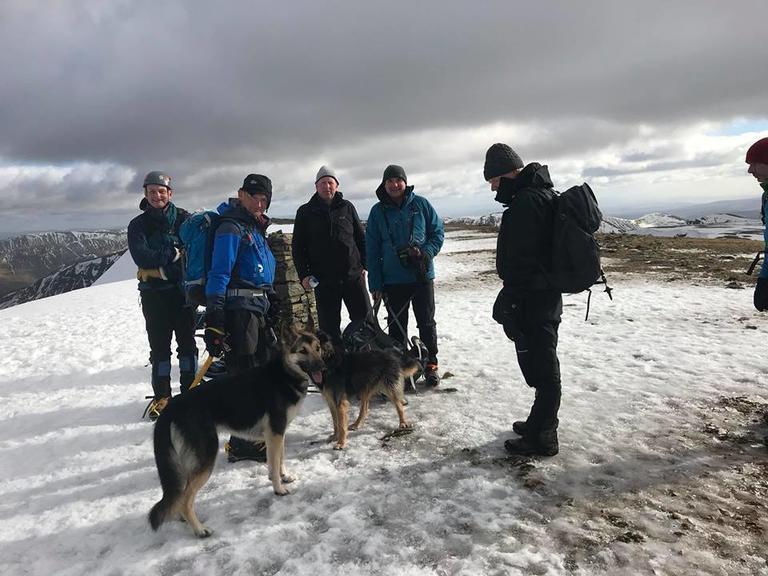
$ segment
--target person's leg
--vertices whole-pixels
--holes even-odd
[[[174,292],[173,302],[168,304],[172,311],[173,327],[177,344],[177,356],[179,361],[180,375],[180,389],[182,393],[188,390],[196,375],[198,364],[198,351],[195,340],[195,307],[186,306],[184,295],[180,290]]]
[[[436,365],[438,364],[437,356],[438,352],[436,325],[434,318],[435,311],[434,288],[433,280],[429,282],[417,285],[414,293],[413,302],[414,315],[416,319],[419,332],[419,336],[429,352],[429,363]]]
[[[411,284],[396,284],[384,286],[384,293],[388,312],[389,336],[407,347],[408,315],[410,306],[410,302],[413,296],[415,285]]]
[[[150,349],[150,359],[152,367],[152,378],[151,382],[155,400],[171,397],[170,374],[171,366],[170,362],[171,352],[172,320],[168,312],[167,299],[163,291],[152,291],[146,290],[141,292],[141,302]]]
[[[317,310],[319,329],[329,335],[334,342],[340,342],[341,338],[341,333],[340,328],[341,318],[340,314],[343,290],[343,285],[340,283],[323,282],[314,289]]]
[[[351,321],[364,320],[371,308],[371,305],[366,287],[361,275],[356,278],[346,280],[343,285],[343,290],[342,297]]]
[[[228,374],[236,374],[244,372],[259,365],[259,347],[261,319],[257,314],[247,310],[227,310],[225,318],[225,327],[230,348],[225,355]],[[229,462],[236,462],[242,460],[253,460],[266,463],[266,447],[264,442],[253,442],[232,434],[225,446]]]

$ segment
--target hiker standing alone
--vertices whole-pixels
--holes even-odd
[[[748,150],[746,154],[746,162],[749,166],[748,173],[753,175],[763,190],[761,198],[761,218],[764,225],[764,233],[765,249],[768,250],[768,227],[766,227],[766,205],[768,201],[768,138],[764,138],[754,143]],[[753,300],[755,308],[759,311],[768,310],[768,258],[764,257],[763,262],[754,293]]]
[[[527,384],[535,389],[535,400],[526,420],[513,422],[513,430],[521,437],[505,440],[506,451],[514,454],[552,456],[559,452],[557,429],[561,394],[560,368],[557,353],[558,330],[562,312],[562,297],[560,291],[551,287],[543,273],[550,269],[555,208],[555,194],[547,167],[535,162],[524,166],[520,157],[506,144],[496,143],[486,153],[484,177],[496,195],[495,200],[505,206],[497,241],[496,269],[504,285],[494,305],[493,318],[502,325],[508,338],[514,341],[518,363]]]
[[[412,302],[420,337],[429,353],[425,370],[425,384],[432,387],[439,385],[437,336],[435,319],[434,280],[435,276],[433,260],[442,247],[444,239],[443,223],[430,203],[424,198],[413,193],[414,186],[408,186],[406,174],[402,166],[390,165],[384,171],[381,183],[376,190],[376,195],[379,200],[371,209],[366,227],[366,242],[369,288],[375,302],[384,297],[391,317],[396,315],[397,321],[390,322],[389,335],[406,346],[409,307]]]
[[[296,214],[292,239],[292,252],[294,264],[302,285],[307,292],[313,290],[311,278],[318,282],[314,287],[319,327],[336,342],[341,344],[340,317],[342,300],[345,305],[351,321],[364,320],[370,308],[370,304],[364,281],[365,261],[365,235],[355,208],[338,189],[339,183],[334,170],[322,165],[317,174],[315,184],[315,193],[307,203],[299,207]]]
[[[272,183],[268,177],[258,174],[250,174],[245,179],[236,197],[218,207],[219,216],[214,236],[210,268],[207,277],[205,288],[206,299],[205,336],[206,349],[211,356],[220,357],[228,346],[224,356],[228,374],[235,374],[266,363],[274,352],[275,341],[267,324],[277,312],[277,300],[273,289],[276,261],[266,241],[266,230],[271,222],[265,213],[271,203]],[[263,442],[254,443],[247,440],[231,436],[227,448],[229,460],[252,459],[266,462],[266,449]]]
[[[156,419],[171,397],[171,337],[175,333],[180,371],[180,391],[185,392],[193,381],[197,367],[197,349],[194,337],[195,325],[194,310],[186,305],[185,298],[181,285],[181,257],[178,231],[180,226],[188,216],[188,212],[175,206],[171,199],[173,195],[170,176],[158,170],[147,173],[143,183],[144,195],[139,207],[144,212],[129,222],[127,234],[129,251],[133,260],[139,268],[138,274],[141,303],[150,347],[151,379],[153,398],[146,413],[152,421]]]

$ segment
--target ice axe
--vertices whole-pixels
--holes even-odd
[[[199,385],[202,379],[207,372],[211,365],[215,357],[209,354],[208,356],[198,371],[193,381],[190,385],[189,390]]]

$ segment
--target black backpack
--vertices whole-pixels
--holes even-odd
[[[556,196],[556,205],[553,229],[552,262],[547,277],[551,285],[563,293],[577,293],[588,289],[596,283],[605,283],[605,277],[601,267],[599,246],[594,236],[602,220],[602,215],[593,192],[589,185],[585,183],[579,186],[574,186]]]

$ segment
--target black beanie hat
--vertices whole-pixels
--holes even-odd
[[[266,176],[259,174],[249,174],[243,181],[242,189],[250,195],[259,194],[265,195],[267,199],[267,209],[271,203],[272,193],[272,184],[270,179]]]
[[[401,166],[392,164],[392,165],[387,166],[383,174],[382,183],[391,178],[401,178],[407,185],[407,179],[405,171]]]
[[[524,167],[524,164],[519,155],[512,150],[508,145],[501,143],[495,143],[487,150],[486,155],[484,169],[484,179],[487,181],[491,179]]]

